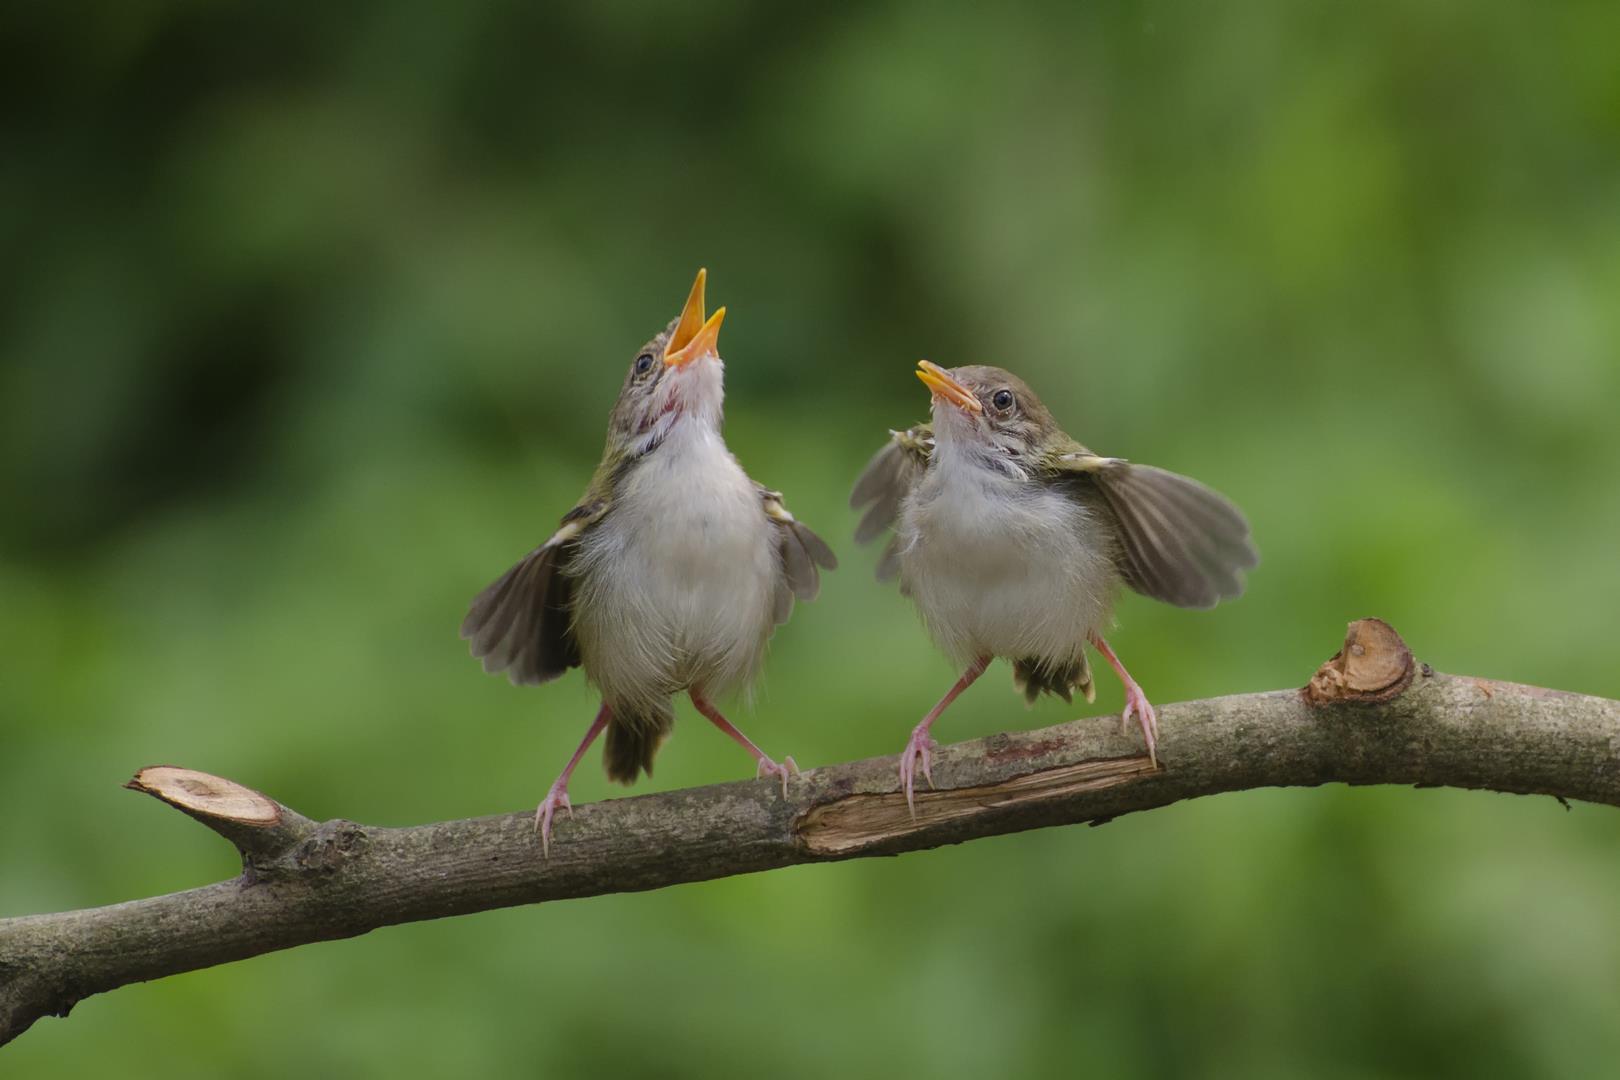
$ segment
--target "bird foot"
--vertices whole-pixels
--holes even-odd
[[[541,839],[544,858],[549,859],[549,842],[552,830],[553,815],[559,806],[566,811],[571,819],[573,815],[571,802],[567,793],[567,778],[563,777],[558,779],[550,788],[547,795],[538,806],[535,816],[535,828]]]
[[[933,787],[931,772],[932,751],[938,747],[925,726],[919,725],[913,732],[899,759],[899,769],[901,782],[911,816],[915,820],[914,791],[915,774],[919,764],[923,777],[927,780],[929,787]]]
[[[1155,710],[1139,686],[1133,682],[1126,685],[1126,696],[1125,708],[1121,715],[1121,734],[1128,734],[1131,716],[1135,714],[1139,723],[1152,763],[1157,766],[1156,751],[1158,732]]]
[[[756,772],[756,778],[764,776],[780,777],[783,797],[786,798],[788,793],[788,781],[790,775],[800,775],[800,771],[794,759],[790,756],[785,757],[780,765],[767,756],[761,755],[758,761]]]

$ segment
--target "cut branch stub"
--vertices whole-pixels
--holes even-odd
[[[256,791],[228,779],[195,770],[170,766],[149,766],[138,771],[124,787],[151,795],[180,810],[232,842],[250,864],[253,858],[268,859],[278,855],[313,830],[316,824]]]
[[[225,819],[245,825],[267,828],[281,822],[282,812],[280,805],[258,792],[232,781],[195,770],[169,766],[152,766],[140,770],[125,786],[130,789],[150,794],[175,807],[191,814]]]
[[[1415,672],[1414,658],[1404,640],[1388,623],[1376,618],[1364,618],[1350,623],[1342,649],[1321,666],[1302,692],[1307,703],[1316,706],[1338,703],[1378,704],[1394,700],[1411,685]]]

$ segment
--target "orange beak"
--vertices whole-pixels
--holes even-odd
[[[678,367],[705,356],[717,355],[718,334],[725,315],[725,307],[720,308],[705,321],[704,308],[704,294],[706,279],[706,269],[700,269],[697,275],[676,328],[665,348],[663,360],[667,366]]]
[[[962,409],[972,413],[982,413],[982,406],[978,399],[969,389],[959,382],[945,369],[927,360],[920,360],[916,373],[919,379],[927,385],[936,397],[941,397]]]

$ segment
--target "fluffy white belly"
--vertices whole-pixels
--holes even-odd
[[[931,634],[956,663],[964,666],[980,655],[1067,661],[1082,653],[1088,633],[1104,629],[1110,613],[1115,573],[1104,527],[1084,507],[1058,493],[978,467],[969,467],[944,459],[935,465],[903,504],[899,524],[902,585],[915,602]]]
[[[716,434],[695,425],[680,425],[661,446],[628,473],[606,519],[582,539],[573,623],[586,673],[611,703],[656,702],[690,686],[714,696],[749,681],[759,667],[772,626],[772,599],[778,571],[772,533],[755,487]]]

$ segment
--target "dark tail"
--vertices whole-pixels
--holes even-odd
[[[644,706],[638,711],[615,707],[605,735],[604,764],[607,775],[611,780],[627,785],[633,784],[641,772],[652,775],[654,758],[673,725],[673,711],[666,702],[661,709],[649,710]]]
[[[1051,693],[1069,703],[1075,690],[1079,690],[1088,702],[1095,701],[1095,689],[1088,661],[1083,654],[1071,663],[1064,664],[1035,659],[1018,660],[1013,664],[1015,688],[1024,694],[1027,703],[1032,705],[1042,692]]]

